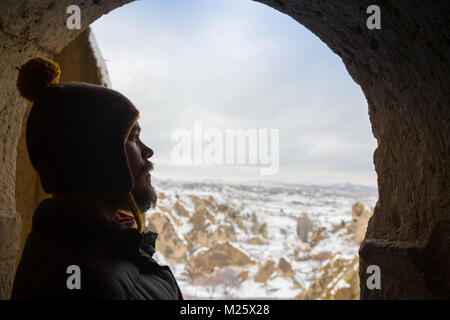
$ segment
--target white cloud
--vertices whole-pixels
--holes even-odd
[[[359,87],[347,73],[340,58],[316,37],[290,18],[262,5],[251,2],[224,0],[208,2],[193,0],[193,8],[183,7],[181,21],[167,21],[167,16],[174,17],[176,12],[166,12],[171,6],[139,1],[121,14],[121,8],[95,22],[93,28],[102,53],[106,60],[113,87],[127,96],[140,110],[144,141],[155,150],[154,162],[162,164],[160,174],[174,178],[190,172],[197,172],[192,178],[259,179],[259,169],[247,167],[188,167],[183,169],[170,165],[171,133],[178,128],[192,128],[193,120],[202,120],[205,126],[219,128],[280,128],[280,174],[273,179],[304,182],[305,178],[322,182],[350,182],[376,185],[376,178],[372,163],[372,156],[376,143],[371,133],[366,101]],[[202,11],[195,11],[199,4],[206,5]],[[214,11],[215,2],[221,9]]]

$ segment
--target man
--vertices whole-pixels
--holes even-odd
[[[142,233],[144,225],[143,213],[156,205],[157,197],[151,183],[152,164],[148,159],[152,157],[153,151],[140,141],[139,112],[129,100],[116,91],[102,87],[83,83],[72,83],[58,84],[60,69],[53,61],[42,58],[33,58],[20,68],[17,86],[22,96],[34,102],[27,122],[26,139],[31,163],[38,173],[44,190],[52,194],[52,198],[43,200],[35,210],[31,232],[28,236],[13,285],[12,299],[183,299],[177,283],[169,267],[159,265],[152,257],[155,250],[156,232]]]

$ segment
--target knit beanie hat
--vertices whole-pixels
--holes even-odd
[[[61,71],[58,65],[52,60],[36,57],[25,63],[19,70],[17,86],[21,95],[33,103],[26,126],[26,142],[30,160],[39,175],[43,189],[48,193],[73,193],[103,196],[119,199],[125,198],[129,203],[140,232],[143,228],[142,218],[131,191],[134,187],[134,180],[127,159],[125,144],[129,134],[139,117],[139,112],[127,98],[118,92],[108,88],[85,83],[68,83],[58,84]]]

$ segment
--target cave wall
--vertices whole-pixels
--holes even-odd
[[[378,179],[379,199],[360,250],[361,299],[389,298],[449,298],[450,242],[450,195],[449,186],[450,114],[448,88],[449,78],[448,68],[450,41],[448,15],[450,4],[447,0],[424,1],[420,0],[380,0],[376,1],[330,0],[258,0],[287,14],[313,32],[334,52],[340,56],[353,80],[360,85],[367,99],[372,130],[379,144],[373,156]],[[2,59],[0,63],[3,78],[0,87],[0,298],[8,298],[13,278],[14,264],[19,248],[20,220],[15,203],[15,174],[17,145],[27,104],[18,95],[15,85],[17,74],[15,68],[35,54],[51,57],[59,52],[82,31],[67,30],[65,26],[65,10],[69,4],[78,4],[82,9],[82,29],[105,13],[130,1],[122,0],[101,1],[7,0],[0,4],[0,35]],[[381,30],[366,29],[367,6],[377,4],[381,9]],[[367,289],[367,265],[379,265],[381,272],[381,289]]]

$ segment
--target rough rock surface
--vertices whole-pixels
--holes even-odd
[[[192,279],[197,275],[202,275],[212,273],[216,267],[221,268],[232,266],[238,266],[240,267],[249,265],[254,263],[246,254],[235,247],[227,243],[221,243],[191,256],[188,262],[188,269]]]
[[[313,247],[320,241],[326,238],[326,229],[323,227],[318,227],[312,230],[312,235],[310,243],[311,247]]]
[[[353,239],[359,246],[364,239],[367,229],[368,223],[373,214],[373,210],[368,210],[363,203],[355,203],[352,207],[352,221],[349,226],[348,231],[353,233]]]
[[[258,0],[289,15],[314,33],[341,57],[350,75],[361,87],[367,99],[372,130],[378,144],[373,158],[378,177],[379,199],[360,250],[361,298],[449,298],[450,234],[450,169],[449,163],[450,143],[450,114],[448,88],[450,77],[447,66],[450,56],[450,22],[444,15],[450,13],[450,3],[446,0],[425,1],[419,0],[379,1],[382,19],[380,31],[366,28],[367,8],[373,1],[277,0]],[[3,79],[16,79],[16,68],[30,57],[38,54],[50,57],[59,52],[86,27],[103,14],[130,1],[126,0],[59,0],[30,1],[26,0],[7,0],[0,3],[0,48],[2,59],[0,63]],[[20,220],[16,210],[14,189],[17,145],[27,104],[18,96],[14,81],[2,80],[0,87],[0,298],[8,298],[19,248]],[[65,10],[69,4],[78,4],[82,9],[82,30],[68,30],[65,26]],[[364,285],[367,265],[379,265],[382,271],[382,290],[368,290]]]
[[[259,267],[259,269],[257,273],[254,277],[254,281],[257,282],[264,282],[274,273],[275,269],[275,262],[270,260],[269,260]]]
[[[308,241],[308,236],[309,232],[311,232],[313,228],[313,224],[306,213],[305,212],[302,216],[297,219],[297,233],[298,237],[301,241],[306,242]]]
[[[186,260],[187,246],[178,236],[174,228],[175,221],[174,219],[170,219],[162,213],[158,212],[151,214],[147,219],[149,224],[148,228],[152,231],[158,233],[158,238],[156,242],[156,247],[155,249],[162,252],[167,260],[177,262],[183,262]]]
[[[181,204],[178,202],[176,202],[174,206],[174,209],[179,216],[188,217],[189,217],[189,214],[182,204]]]
[[[320,268],[318,275],[314,278],[313,283],[305,292],[301,292],[295,299],[306,300],[354,300],[359,298],[359,279],[357,271],[358,265],[358,261],[357,257],[352,260],[345,259],[337,255],[332,257],[328,263]]]
[[[284,258],[280,258],[276,270],[279,275],[283,277],[293,277],[294,275],[291,264]]]
[[[193,227],[185,237],[188,243],[188,250],[190,254],[199,248],[204,247],[211,247],[220,242],[227,241],[227,240],[234,241],[235,239],[235,231],[232,224],[222,225],[215,227],[215,222],[214,214],[218,209],[213,199],[212,198],[206,199],[201,199],[196,196],[191,196],[191,199],[195,206],[193,214],[190,217],[189,222]],[[181,205],[176,206],[182,215],[189,217],[189,214],[183,210]]]

